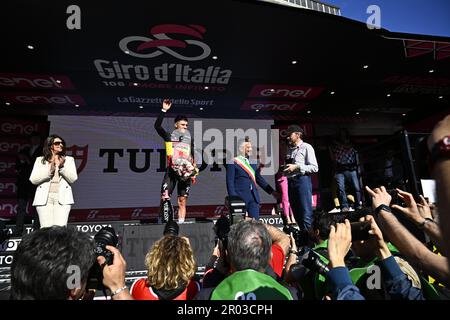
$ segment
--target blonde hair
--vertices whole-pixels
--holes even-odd
[[[195,275],[196,267],[192,250],[190,245],[187,240],[178,236],[167,235],[155,242],[150,251],[146,254],[145,262],[148,272],[148,285],[156,289],[172,290],[187,285],[188,281]]]

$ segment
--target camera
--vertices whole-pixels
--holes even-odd
[[[227,208],[229,212],[229,219],[230,225],[234,224],[244,219],[246,212],[246,205],[245,203],[240,197],[236,196],[227,196],[225,199],[225,205]]]
[[[163,234],[164,236],[168,235],[177,236],[179,235],[179,226],[177,222],[173,220],[167,222],[164,228]]]
[[[300,229],[296,226],[290,225],[284,225],[283,230],[283,232],[289,235],[292,233],[294,239],[297,247],[302,247],[308,245],[310,241],[309,231]]]
[[[285,159],[284,164],[280,165],[281,170],[283,171],[287,168],[289,164],[294,164],[294,158],[292,158],[289,156],[288,155]]]
[[[302,260],[302,264],[312,272],[316,272],[320,274],[325,276],[329,271],[327,264],[323,262],[318,254],[312,249],[310,249],[307,256]]]
[[[402,198],[400,198],[396,189],[389,189],[385,191],[390,195],[392,199],[391,200],[391,205],[393,205],[406,206],[406,204]]]
[[[94,252],[96,257],[101,256],[105,257],[106,263],[110,266],[113,262],[113,253],[105,248],[107,245],[117,247],[118,243],[118,238],[115,231],[112,227],[103,227],[94,237]]]
[[[231,223],[230,222],[229,218],[225,216],[221,216],[216,222],[214,226],[214,231],[216,235],[217,241],[221,241],[224,248],[226,248],[227,244],[227,237],[230,230]]]
[[[115,231],[112,227],[103,227],[94,237],[94,247],[93,251],[96,258],[100,256],[104,256],[106,265],[112,265],[113,263],[114,254],[106,248],[107,245],[115,247],[119,246],[118,245],[118,238]],[[87,289],[99,289],[104,290],[103,282],[103,267],[98,264],[96,259],[89,272],[88,279]]]
[[[276,206],[276,211],[281,218],[283,222],[283,232],[287,234],[288,235],[292,234],[298,248],[308,245],[311,241],[311,239],[309,231],[300,229],[297,225],[289,224],[288,225],[287,220],[279,203],[277,203]]]
[[[285,165],[289,164],[293,164],[294,162],[294,158],[292,158],[289,154],[285,159]]]
[[[371,229],[371,222],[369,221],[365,221],[361,222],[353,222],[350,224],[351,228],[352,241],[356,241],[367,240],[370,236],[369,232]]]
[[[226,250],[227,244],[227,237],[230,230],[231,225],[235,224],[243,220],[244,220],[246,212],[246,205],[244,201],[240,197],[236,196],[226,196],[225,199],[225,205],[229,212],[228,215],[222,215],[216,222],[214,226],[214,231],[216,235],[216,245],[219,239]]]
[[[216,235],[219,240],[224,240],[227,236],[230,230],[230,226],[231,226],[229,219],[225,216],[221,216],[216,222],[214,226],[214,230]]]

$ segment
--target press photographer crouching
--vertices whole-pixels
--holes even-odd
[[[265,233],[267,232],[271,241],[270,244],[271,257],[269,259],[268,264],[264,264],[264,274],[269,276],[274,280],[284,285],[285,284],[282,276],[285,258],[289,249],[289,237],[281,231],[272,226],[263,224],[258,221],[258,226],[251,226],[241,225],[250,221],[241,221],[232,225],[228,217],[224,216],[217,220],[214,230],[217,236],[217,243],[203,279],[203,289],[200,293],[197,299],[210,299],[212,291],[234,271],[229,254],[229,232],[234,228],[237,230],[248,228],[250,229],[255,228],[252,232],[259,233],[255,230],[260,228],[260,226],[266,229]],[[292,288],[286,288],[291,292],[291,296],[296,300],[298,297],[298,292]],[[247,260],[243,264],[248,263],[252,259],[241,257],[242,260]],[[242,251],[244,247],[249,245],[249,243],[241,243]],[[257,247],[248,250],[253,252],[257,250]]]
[[[11,269],[11,299],[18,300],[76,300],[88,298],[86,289],[88,280],[89,271],[95,261],[94,242],[85,234],[70,228],[54,226],[52,227],[39,229],[23,237],[15,253]],[[125,276],[126,264],[120,252],[114,247],[106,246],[114,255],[111,265],[105,265],[103,269],[103,284],[112,291],[112,299],[127,299],[131,298],[125,286]],[[96,261],[101,265],[107,260],[101,255]]]
[[[229,274],[230,268],[227,257],[227,249],[228,235],[231,225],[245,219],[246,209],[246,203],[238,196],[226,196],[225,199],[224,204],[228,211],[228,215],[222,215],[216,222],[213,229],[216,235],[216,241],[214,250],[209,262],[206,266],[206,271],[203,278],[203,288],[211,288],[216,286]]]
[[[294,232],[291,236],[291,245],[290,254],[286,263],[285,272],[285,278],[286,282],[296,287],[303,292],[303,298],[307,300],[322,299],[324,293],[321,289],[326,278],[324,274],[326,270],[321,263],[322,262],[326,267],[328,264],[328,252],[327,254],[328,239],[331,225],[344,220],[344,215],[332,215],[322,211],[316,211],[314,216],[312,228],[308,234],[304,232],[297,232],[297,239]],[[286,228],[285,225],[284,232],[289,232],[296,227]]]
[[[284,258],[289,246],[289,238],[281,231],[273,227],[265,225],[258,221],[252,220],[245,220],[231,225],[226,240],[225,259],[230,267],[219,276],[214,278],[219,282],[212,284],[207,272],[204,277],[204,287],[196,299],[203,300],[242,300],[277,299],[290,300],[298,298],[296,290],[291,291],[281,283],[277,271],[281,274],[284,263]],[[205,282],[209,282],[212,287],[205,287]],[[218,272],[217,266],[210,273]],[[225,221],[226,217],[220,221],[226,225]],[[277,264],[281,265],[280,271]],[[271,268],[273,275],[269,273]]]
[[[272,256],[268,268],[267,273],[273,276],[274,278],[281,277],[283,273],[284,262],[290,246],[290,241],[289,236],[281,231],[277,228],[263,223],[269,233],[272,241],[271,246]],[[214,266],[222,270],[228,265],[226,257],[228,240],[227,236],[231,226],[232,225],[228,217],[223,216],[217,220],[214,229],[216,233],[218,241],[212,259],[215,259]],[[206,280],[206,284],[208,287],[209,275],[208,273],[214,270],[208,270],[205,274]],[[222,280],[224,276],[219,279]],[[221,273],[225,274],[227,273],[223,272]],[[205,287],[205,280],[204,285]]]

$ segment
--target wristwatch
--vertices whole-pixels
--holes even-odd
[[[434,144],[431,150],[430,163],[435,164],[438,160],[443,159],[450,159],[450,135],[447,135],[440,140]]]
[[[435,222],[432,218],[426,217],[420,224],[418,227],[421,229],[423,229],[424,228],[426,223],[428,222],[432,222],[435,223]]]
[[[126,285],[112,292],[111,293],[111,298],[118,294],[127,289],[127,286]]]
[[[390,213],[392,213],[392,211],[390,207],[384,204],[379,205],[374,211],[376,217],[377,216],[378,216],[381,210],[386,211]]]

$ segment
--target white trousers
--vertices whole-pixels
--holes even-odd
[[[36,208],[39,218],[41,228],[50,227],[54,225],[61,226],[66,226],[67,224],[69,214],[71,209],[71,205],[63,205],[59,204],[58,199],[58,193],[49,193],[47,204],[43,206],[36,206]]]

